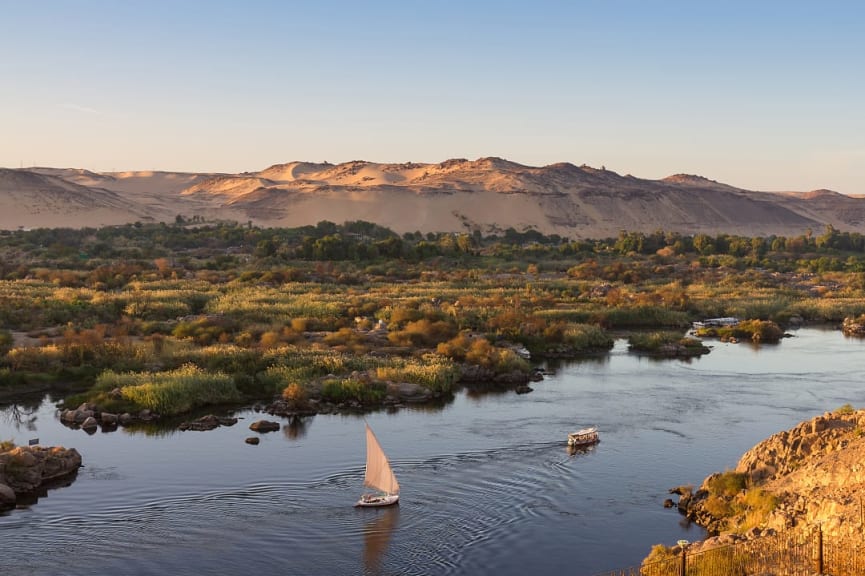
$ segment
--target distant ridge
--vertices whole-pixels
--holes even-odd
[[[299,226],[327,220],[339,223],[352,220],[367,220],[400,232],[488,232],[512,228],[576,238],[615,237],[621,230],[652,232],[660,229],[688,234],[797,235],[831,225],[838,229],[865,233],[865,199],[827,190],[775,193],[744,190],[694,174],[675,174],[659,180],[643,179],[606,169],[562,162],[540,167],[527,166],[495,156],[472,160],[457,158],[437,163],[381,163],[359,160],[337,164],[294,161],[240,174],[191,173],[154,171],[97,173],[75,168],[47,168],[0,169],[0,229],[99,226],[140,221],[172,221],[178,216],[250,222],[263,226]]]

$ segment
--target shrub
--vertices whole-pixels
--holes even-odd
[[[715,518],[722,519],[727,518],[733,514],[733,510],[729,501],[716,494],[709,495],[704,503],[705,510]]]
[[[291,383],[282,391],[282,397],[289,405],[295,409],[298,409],[306,407],[308,400],[308,395],[306,389],[301,385],[297,383]]]
[[[180,339],[192,339],[196,344],[203,345],[207,345],[219,341],[222,334],[231,335],[237,328],[234,322],[222,317],[206,317],[178,323],[172,332],[172,335]]]
[[[446,342],[439,343],[436,350],[438,354],[460,361],[465,360],[468,351],[472,343],[472,339],[468,331],[464,331],[452,339]]]
[[[454,335],[455,329],[452,325],[444,321],[431,321],[425,318],[422,318],[416,321],[408,322],[403,330],[395,331],[391,331],[388,335],[388,340],[395,345],[404,346],[428,346],[435,345],[450,338]]]
[[[342,346],[346,347],[356,352],[361,352],[365,350],[365,338],[363,334],[352,328],[344,327],[335,332],[329,332],[323,337],[323,342],[331,347]]]
[[[474,338],[465,354],[465,362],[491,368],[494,360],[494,348],[490,342],[483,338]]]
[[[642,561],[642,565],[645,566],[649,564],[653,564],[666,561],[678,560],[679,556],[674,553],[672,549],[662,544],[657,544],[652,547],[648,556]]]
[[[280,343],[280,334],[275,331],[265,331],[259,338],[259,343],[262,348],[272,348],[276,346]]]
[[[747,474],[737,472],[728,470],[709,479],[707,485],[709,492],[723,497],[730,498],[736,495],[747,487]]]
[[[762,525],[766,520],[769,514],[777,507],[778,499],[775,495],[765,490],[759,488],[755,488],[747,491],[742,499],[734,502],[734,506],[737,512],[745,512],[745,520],[736,528],[741,531],[744,531],[754,527]]]

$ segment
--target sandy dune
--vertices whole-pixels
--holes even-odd
[[[211,174],[164,172],[117,172],[100,174],[78,169],[46,168],[0,169],[0,229],[51,226],[84,227],[143,221],[173,221],[177,215],[252,222],[264,226],[298,226],[327,220],[339,223],[357,219],[375,222],[399,232],[467,231],[496,232],[512,227],[518,230],[532,229],[574,238],[612,237],[622,230],[645,231],[665,230],[686,233],[732,233],[750,235],[799,235],[810,229],[818,233],[829,223],[838,229],[865,232],[865,199],[827,191],[773,193],[744,190],[694,175],[679,174],[660,180],[647,180],[592,167],[561,163],[540,167],[526,166],[499,158],[483,158],[475,160],[455,159],[435,164],[391,164],[355,161],[340,164],[297,162],[275,165],[255,173]]]

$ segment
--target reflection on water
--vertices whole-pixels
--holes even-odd
[[[288,423],[283,425],[283,433],[285,437],[291,440],[298,440],[302,438],[306,435],[308,422],[312,421],[312,417],[302,417],[296,416],[290,418]]]
[[[394,506],[375,510],[365,509],[358,511],[363,514],[374,513],[375,517],[365,523],[363,527],[364,545],[363,558],[364,574],[372,576],[382,574],[383,560],[392,536],[398,525],[400,508],[398,504]]]
[[[41,403],[41,399],[39,402],[31,405],[14,403],[0,410],[0,418],[12,429],[16,431],[29,431],[31,432],[36,430],[36,422],[38,417],[36,413]]]
[[[59,489],[66,488],[72,485],[78,476],[77,470],[60,479],[44,482],[33,492],[22,494],[17,494],[16,506],[19,511],[35,505],[42,500],[44,506],[44,499],[48,497],[50,492]],[[0,517],[4,514],[0,512]],[[12,512],[8,512],[7,515]]]
[[[575,456],[585,454],[592,452],[597,448],[597,444],[582,446],[572,445],[566,444],[565,450],[569,456]]]

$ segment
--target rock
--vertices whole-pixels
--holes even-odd
[[[81,428],[86,431],[91,430],[97,430],[98,426],[97,420],[93,416],[89,416],[88,418],[81,423]]]
[[[117,425],[118,421],[118,416],[115,414],[105,412],[101,412],[101,421],[104,426],[112,427]]]
[[[83,410],[80,408],[74,412],[74,422],[79,424],[83,424],[88,418],[92,418],[94,416],[94,412],[91,410]]]
[[[529,373],[515,370],[508,373],[499,374],[495,376],[494,381],[497,383],[512,385],[523,385],[529,382]]]
[[[460,381],[466,383],[471,383],[490,382],[495,378],[495,374],[492,370],[479,365],[469,364],[463,364],[460,368]]]
[[[428,401],[432,398],[432,394],[428,388],[419,384],[402,382],[404,383],[394,383],[388,385],[388,394],[391,395],[394,402],[421,403]]]
[[[134,419],[132,415],[128,413],[124,413],[119,416],[118,420],[120,424],[121,425],[126,426],[130,424],[134,421]]]
[[[524,394],[532,392],[533,390],[534,389],[527,385],[520,385],[516,387],[515,392],[518,394]]]
[[[210,414],[210,415],[203,416],[194,421],[181,423],[178,428],[182,430],[204,431],[216,429],[220,424],[219,419],[214,415]]]
[[[15,492],[10,486],[0,483],[0,511],[11,509],[15,507],[17,500]]]
[[[205,431],[212,430],[220,426],[231,426],[237,423],[237,418],[229,417],[220,417],[210,414],[193,421],[182,422],[178,427],[180,430]]]
[[[261,433],[265,433],[274,431],[278,431],[280,428],[280,423],[264,420],[260,420],[250,424],[250,429],[257,432]]]
[[[674,503],[673,500],[668,498],[669,499],[665,499],[663,503],[664,508],[670,508],[674,507]]]
[[[25,494],[35,492],[43,483],[72,474],[81,466],[81,456],[76,450],[59,447],[43,447],[39,446],[27,447],[21,446],[0,454],[0,485],[6,485],[13,490],[15,494]]]
[[[758,489],[764,494],[755,494],[754,498],[765,505],[772,498],[772,507],[763,513],[756,530],[751,530],[745,535],[753,539],[772,530],[782,530],[801,525],[809,526],[822,525],[825,534],[841,538],[859,535],[862,515],[861,502],[865,500],[865,436],[861,431],[865,411],[847,408],[818,416],[767,438],[746,452],[733,471],[746,477],[746,490],[736,494],[728,493],[722,497],[731,505],[735,499],[741,502],[748,491]],[[711,531],[735,530],[744,524],[748,511],[716,517],[709,510],[720,510],[716,495],[710,494],[709,487],[716,474],[706,479],[700,489],[683,506],[684,496],[679,505],[689,518]],[[715,501],[707,505],[711,496]],[[753,517],[747,521],[753,526]]]
[[[252,445],[258,445],[260,442],[260,438],[256,437],[249,437],[245,439],[245,443]]]

